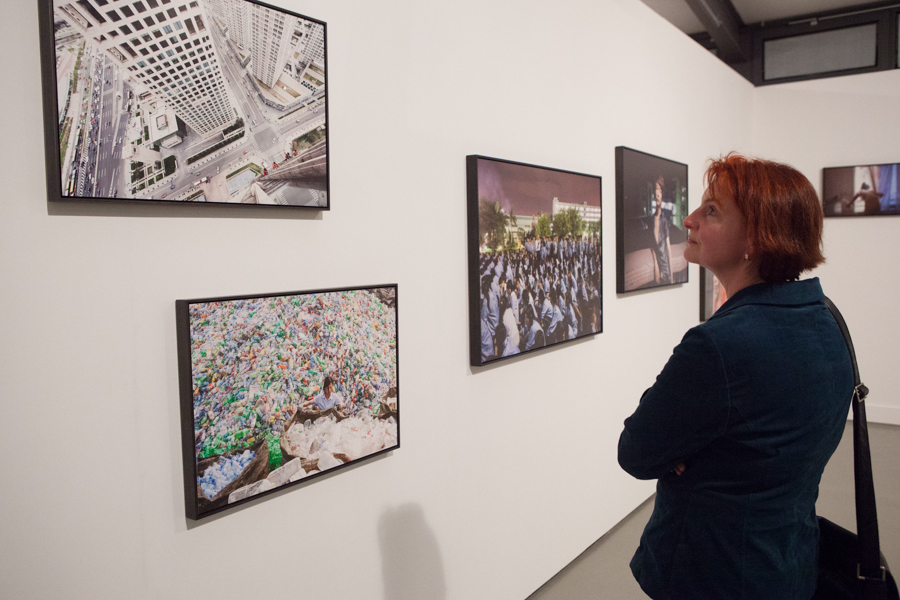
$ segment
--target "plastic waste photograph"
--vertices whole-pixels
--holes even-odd
[[[186,513],[188,518],[199,519],[264,493],[296,483],[399,447],[397,285],[375,287],[176,301]]]

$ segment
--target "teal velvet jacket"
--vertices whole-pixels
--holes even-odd
[[[655,506],[630,567],[643,590],[654,600],[685,599],[808,600],[815,590],[818,537],[815,508],[821,474],[842,436],[854,384],[850,356],[837,324],[822,300],[823,293],[817,278],[796,282],[754,285],[736,292],[708,321],[688,331],[651,388],[644,393],[636,411],[625,422],[617,450],[621,468],[639,479],[658,479]],[[683,461],[687,470],[679,477],[672,470]]]

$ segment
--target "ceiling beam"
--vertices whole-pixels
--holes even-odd
[[[741,42],[741,29],[745,26],[730,0],[684,0],[704,26],[711,37],[717,48],[717,55],[726,62],[731,63],[745,62],[748,58]]]

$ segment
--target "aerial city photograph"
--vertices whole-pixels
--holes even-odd
[[[61,189],[63,197],[328,207],[328,188],[325,23],[244,0],[53,0],[54,14]]]

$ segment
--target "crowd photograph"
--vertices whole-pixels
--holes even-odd
[[[568,172],[501,161],[477,158],[478,252],[473,294],[477,293],[479,350],[472,358],[473,364],[480,364],[602,332],[601,205],[600,178]]]

